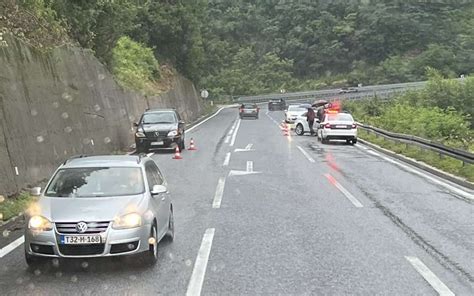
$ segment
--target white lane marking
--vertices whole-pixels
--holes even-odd
[[[316,162],[315,161],[301,146],[297,146],[297,147],[308,160],[309,161],[312,163]]]
[[[232,137],[230,145],[231,147],[234,146],[236,138],[241,122],[241,120],[239,119],[235,128],[234,133]]]
[[[225,140],[225,144],[229,143],[230,139],[232,138],[230,137],[232,136],[228,135]]]
[[[363,206],[357,198],[355,197],[346,189],[332,176],[329,174],[324,174],[325,177],[337,188],[338,188],[355,207],[359,208],[363,207]]]
[[[248,144],[244,149],[240,149],[240,148],[234,150],[234,152],[243,152],[254,151],[254,149],[250,149],[253,147],[253,144]]]
[[[228,175],[229,177],[234,176],[252,175],[256,174],[260,174],[262,172],[254,171],[250,172],[246,171],[235,170],[231,170]]]
[[[444,182],[440,180],[430,176],[416,169],[410,167],[390,158],[382,155],[381,154],[370,149],[367,149],[366,152],[370,154],[374,155],[398,166],[417,175],[429,180],[434,183],[435,183],[444,187],[450,191],[470,200],[474,200],[474,196],[471,194],[463,190]]]
[[[218,183],[216,189],[215,195],[212,207],[215,208],[220,208],[223,195],[224,191],[225,183],[225,179],[226,178],[222,177],[220,179],[219,177]]]
[[[444,296],[454,296],[455,294],[436,276],[419,258],[410,256],[404,256],[415,269],[434,289],[439,295]]]
[[[252,173],[253,171],[253,161],[247,161],[246,172]]]
[[[186,296],[197,296],[201,295],[202,288],[207,267],[209,257],[215,232],[215,228],[208,228],[205,232],[202,241],[194,266],[190,281],[187,289]]]
[[[214,114],[197,124],[186,130],[188,132],[190,132],[194,129],[211,119],[216,116],[225,108],[227,107],[222,107],[218,109]]]
[[[231,153],[232,152],[228,152],[227,154],[226,152],[226,156],[224,161],[223,166],[228,166],[230,161]]]
[[[23,244],[25,240],[24,236],[21,236],[21,237],[17,239],[8,245],[1,249],[0,250],[0,258],[2,258],[18,247]]]
[[[280,127],[280,124],[268,114],[265,115],[271,120],[279,127]]]
[[[147,156],[148,157],[152,157],[150,156],[154,155],[153,151],[152,153],[148,153]]]

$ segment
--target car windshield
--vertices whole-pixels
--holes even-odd
[[[256,109],[257,107],[257,105],[243,105],[243,108],[246,109]]]
[[[174,123],[176,122],[176,118],[174,113],[172,112],[155,112],[153,113],[147,113],[143,115],[142,123],[145,124],[170,123]]]
[[[144,183],[142,173],[140,168],[121,167],[99,167],[97,168],[68,168],[59,170],[52,180],[46,191],[45,195],[52,197],[106,197],[115,196],[136,195],[144,192]]]
[[[327,117],[327,121],[343,121],[352,122],[354,121],[352,116],[350,114],[342,113],[339,113],[335,114],[328,114]]]

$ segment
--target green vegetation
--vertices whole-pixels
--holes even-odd
[[[179,71],[194,81],[199,87],[208,88],[214,99],[219,97],[276,92],[283,88],[287,90],[314,89],[346,85],[401,82],[426,79],[426,67],[437,68],[443,76],[453,77],[474,72],[474,2],[469,1],[273,1],[223,0],[219,1],[203,0],[188,1],[106,0],[89,1],[49,0],[6,0],[7,3],[19,3],[24,8],[58,28],[66,28],[71,38],[84,47],[94,50],[95,54],[113,70],[114,64],[113,50],[124,35],[148,48],[152,48],[156,58],[162,64],[171,64]]]
[[[158,62],[153,54],[152,49],[146,47],[132,40],[128,37],[124,36],[118,40],[113,50],[113,70],[116,77],[125,87],[136,90],[141,90],[149,94],[153,93],[153,82],[159,78],[159,67]]]
[[[415,146],[408,146],[404,144],[378,137],[372,133],[369,133],[363,130],[359,130],[358,136],[363,139],[375,144],[381,147],[406,156],[423,162],[446,172],[462,177],[471,182],[474,182],[474,165],[468,164],[462,164],[462,161],[449,157],[443,157],[436,153],[429,150],[423,150]]]
[[[32,196],[27,192],[21,192],[18,196],[7,199],[0,203],[0,216],[4,216],[0,220],[6,221],[24,212],[28,207],[36,198]]]

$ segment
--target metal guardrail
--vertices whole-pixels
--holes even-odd
[[[456,159],[460,160],[464,163],[474,164],[474,154],[467,151],[446,146],[442,144],[415,136],[391,132],[378,128],[358,123],[358,127],[386,138],[413,145],[439,153],[441,155],[449,156]]]
[[[340,93],[340,89],[334,89],[311,91],[288,93],[269,94],[256,96],[243,96],[236,99],[235,102],[242,103],[246,102],[248,103],[252,102],[253,103],[265,102],[269,100],[282,99],[289,101],[293,101],[307,99],[324,98],[339,97],[343,99],[348,98],[354,99],[361,98],[372,97],[375,95],[382,97],[386,97],[390,95],[412,89],[416,89],[424,87],[427,81],[420,82],[404,83],[368,86],[357,88],[359,92],[351,93]]]

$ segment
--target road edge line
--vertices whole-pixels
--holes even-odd
[[[2,258],[7,255],[15,249],[24,243],[25,239],[23,235],[17,239],[4,247],[1,249],[0,250],[0,258]]]
[[[356,208],[362,208],[363,206],[361,202],[345,188],[331,175],[328,173],[324,174],[324,175],[329,181],[331,183],[351,202]]]
[[[312,163],[316,162],[315,161],[309,154],[308,152],[304,150],[301,146],[297,145],[297,147],[308,160],[309,161]]]
[[[456,176],[433,167],[420,161],[415,160],[387,149],[381,147],[375,144],[369,142],[365,140],[359,138],[358,141],[364,145],[384,154],[385,154],[398,160],[409,164],[417,168],[430,173],[436,176],[466,188],[469,189],[474,190],[474,183],[468,181]],[[448,184],[446,185],[453,186]]]

